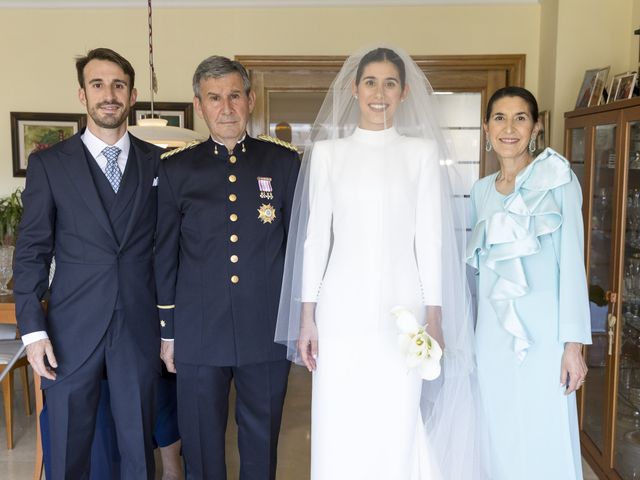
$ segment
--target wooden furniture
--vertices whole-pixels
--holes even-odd
[[[34,480],[40,480],[43,470],[43,458],[41,442],[40,427],[40,413],[43,408],[43,396],[40,387],[40,378],[34,371],[35,402],[36,404],[36,456],[35,463]],[[12,296],[0,296],[0,323],[11,324],[16,325],[15,304]],[[28,395],[28,378],[26,373],[27,369],[25,365],[23,378],[26,395]],[[31,412],[30,400],[25,399],[25,408],[29,415]],[[7,399],[5,395],[5,415],[7,415],[6,411],[7,407]],[[9,445],[9,433],[7,434],[7,441]],[[7,424],[7,433],[11,427]]]
[[[32,414],[30,392],[28,378],[28,363],[26,356],[17,360],[17,361],[2,381],[2,387],[6,432],[7,449],[12,449],[14,444],[13,439],[13,396],[14,392],[13,381],[15,369],[19,369],[23,385],[25,411],[28,416]],[[16,325],[15,312],[15,308],[12,297],[8,295],[2,295],[0,298],[0,323]],[[6,363],[0,364],[0,372],[3,372],[8,365],[9,360],[8,357]],[[15,342],[11,342],[10,349],[12,350],[20,345],[14,345]]]
[[[40,415],[44,406],[44,397],[41,388],[41,380],[39,375],[34,372],[34,384],[36,404],[36,450],[34,470],[33,480],[41,480],[44,469],[42,444],[40,418]]]
[[[590,292],[593,345],[586,348],[585,357],[589,367],[587,379],[579,397],[581,443],[583,455],[601,479],[632,480],[640,477],[640,97],[601,106],[579,109],[565,114],[565,153],[582,184],[585,234],[585,259]]]

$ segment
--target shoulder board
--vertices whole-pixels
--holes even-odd
[[[173,155],[178,153],[192,148],[197,145],[201,143],[200,141],[194,141],[182,147],[173,149],[166,152],[161,155],[161,159],[165,159]]]
[[[293,151],[298,152],[298,150],[296,146],[288,142],[282,140],[278,138],[263,134],[259,134],[257,138],[260,140],[267,142],[273,143]]]

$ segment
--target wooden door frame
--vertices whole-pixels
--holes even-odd
[[[482,115],[484,119],[486,103],[490,95],[497,89],[503,86],[524,86],[526,57],[524,54],[506,54],[502,55],[417,55],[412,57],[428,77],[435,90],[445,90],[457,92],[479,92],[482,96]],[[269,79],[270,74],[297,74],[304,72],[311,74],[321,72],[334,75],[339,71],[347,57],[343,56],[302,56],[298,55],[288,56],[277,56],[273,55],[259,56],[242,55],[234,57],[248,69],[256,96],[256,106],[251,122],[252,132],[261,133],[266,131],[266,92],[270,90]],[[498,164],[494,154],[489,154],[482,148],[485,140],[483,131],[481,132],[480,173],[481,177],[498,170]],[[296,76],[292,75],[290,88],[293,90],[305,89],[295,84]]]

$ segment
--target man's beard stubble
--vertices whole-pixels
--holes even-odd
[[[100,108],[104,106],[113,105],[123,108],[125,106],[118,102],[102,102],[95,105],[93,108],[89,109],[88,114],[97,125],[102,128],[111,128],[109,129],[117,128],[127,121],[129,112],[129,108],[124,108],[119,115],[100,115]]]

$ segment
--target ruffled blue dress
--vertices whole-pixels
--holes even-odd
[[[551,149],[547,149],[517,175],[514,192],[504,196],[495,189],[496,173],[479,180],[471,191],[474,227],[467,251],[467,262],[479,271],[476,340],[479,385],[489,430],[493,480],[582,480],[582,474],[575,393],[566,397],[560,383],[561,359],[565,342],[591,343],[589,307],[583,256],[583,224],[581,208],[582,200],[580,185],[567,160]]]

